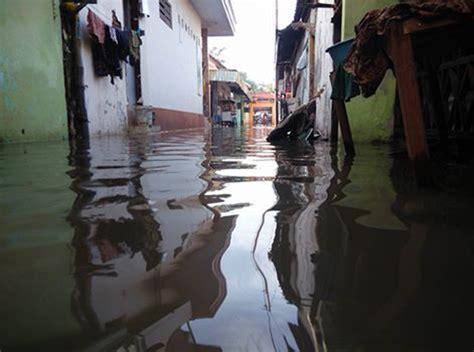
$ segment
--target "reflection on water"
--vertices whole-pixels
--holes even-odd
[[[265,142],[266,129],[217,129],[211,134],[200,131],[126,138],[113,137],[90,141],[90,145],[74,146],[58,143],[0,146],[0,319],[0,351],[393,351],[472,350],[474,343],[472,316],[474,312],[474,242],[472,197],[451,192],[416,190],[412,185],[405,159],[389,157],[389,147],[360,147],[357,159],[341,159],[325,142],[312,146],[302,143],[271,145]]]

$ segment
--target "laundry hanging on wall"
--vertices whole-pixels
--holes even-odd
[[[131,64],[135,65],[138,61],[139,57],[139,47],[142,43],[136,31],[122,30],[121,25],[116,16],[114,11],[112,12],[113,16],[112,27],[105,24],[93,11],[89,10],[87,18],[88,23],[87,27],[92,40],[92,50],[94,71],[97,76],[101,77],[110,76],[112,85],[114,82],[114,78],[119,76],[122,80],[123,74],[121,61],[127,61],[130,56]]]

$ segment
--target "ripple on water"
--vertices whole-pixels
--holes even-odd
[[[0,349],[4,351],[33,350],[37,351],[98,350],[122,351],[135,344],[152,350],[255,351],[324,350],[431,351],[450,342],[450,350],[472,345],[472,333],[474,254],[472,213],[474,205],[471,195],[414,189],[406,173],[406,159],[389,157],[389,147],[360,146],[355,160],[338,157],[327,144],[283,143],[272,145],[264,141],[268,129],[225,129],[208,132],[192,131],[134,137],[106,137],[69,150],[67,142],[0,146],[0,295]]]

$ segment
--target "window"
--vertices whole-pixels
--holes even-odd
[[[169,0],[159,0],[160,16],[161,19],[171,28],[173,28],[172,23],[172,8],[170,3]]]

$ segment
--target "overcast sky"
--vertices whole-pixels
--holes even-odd
[[[227,49],[222,52],[221,56],[225,61],[225,65],[230,68],[248,73],[248,78],[258,83],[273,83],[275,70],[274,58],[275,52],[275,0],[232,0],[232,3],[237,21],[235,37],[217,37],[209,38],[209,51],[214,47],[224,47]],[[284,28],[291,22],[295,11],[295,6],[296,0],[279,0],[279,29]]]

